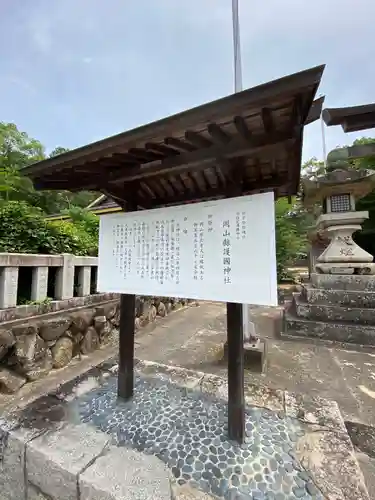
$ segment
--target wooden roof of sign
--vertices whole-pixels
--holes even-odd
[[[297,192],[300,174],[303,128],[308,118],[325,66],[319,66],[244,91],[88,145],[24,168],[23,172],[34,181],[36,189],[81,190],[99,191],[111,198],[125,208],[128,203],[144,208],[152,208],[218,198],[243,195],[273,189],[277,196],[292,195]]]
[[[322,115],[323,119],[327,126],[341,125],[345,133],[346,132],[351,132],[375,128],[375,103],[371,104],[351,107],[335,108],[328,108],[323,111]]]

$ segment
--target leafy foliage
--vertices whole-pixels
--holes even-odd
[[[298,256],[298,254],[304,250],[306,245],[306,239],[304,234],[300,232],[299,222],[299,218],[294,209],[295,207],[295,203],[289,204],[287,198],[279,198],[275,204],[276,248],[277,268],[278,280],[288,278],[287,268]]]
[[[362,231],[355,234],[355,239],[358,244],[375,257],[375,190],[363,198],[357,201],[356,206],[357,210],[362,211],[369,211],[369,217],[362,225]],[[358,159],[353,161],[353,167],[357,169],[362,169],[375,170],[375,156]],[[375,139],[363,137],[354,141],[352,145],[370,144],[375,143]]]
[[[26,202],[35,207],[39,207],[47,214],[55,214],[71,208],[75,206],[84,207],[94,200],[97,194],[88,192],[73,193],[66,191],[36,191],[29,179],[22,175],[22,168],[28,165],[46,158],[43,146],[39,141],[32,139],[24,132],[20,132],[14,124],[0,122],[0,199],[8,201],[21,200]],[[66,148],[58,147],[51,152],[50,157],[58,155],[68,151]]]
[[[0,203],[0,252],[27,253],[37,253],[48,254],[71,253],[77,255],[96,255],[97,251],[97,244],[98,240],[96,236],[85,231],[84,227],[75,225],[73,222],[61,221],[51,221],[45,220],[45,216],[41,210],[26,203],[21,201],[11,201],[4,203]]]
[[[98,221],[95,215],[83,213],[79,216],[83,207],[87,206],[97,195],[89,192],[73,193],[65,191],[36,191],[28,178],[22,175],[22,168],[32,163],[46,158],[43,146],[40,142],[30,138],[26,133],[20,132],[14,124],[0,122],[0,251],[7,252],[38,253],[50,254],[67,252],[79,255],[95,255],[97,251],[98,229]],[[44,219],[47,214],[59,213],[64,211],[71,212],[73,217],[71,222],[49,222]],[[56,147],[49,156],[55,156],[66,152],[66,148]]]

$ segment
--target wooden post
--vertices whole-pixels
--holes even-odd
[[[120,301],[120,317],[119,340],[119,354],[118,377],[118,397],[128,400],[133,396],[134,384],[134,346],[135,324],[135,294],[121,294]]]
[[[232,303],[227,303],[227,329],[228,351],[228,435],[229,439],[234,440],[241,444],[244,440],[245,430],[245,414],[244,391],[244,359],[243,336],[243,319],[242,304]]]
[[[120,315],[119,338],[119,352],[118,375],[118,397],[127,400],[133,397],[134,389],[134,347],[135,325],[135,294],[121,294],[120,299]],[[127,211],[135,211],[137,207],[133,204],[128,203],[126,207]]]

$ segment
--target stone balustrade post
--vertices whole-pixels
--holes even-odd
[[[4,267],[0,272],[0,308],[6,308],[15,307],[17,304],[17,295],[18,283],[19,267]]]
[[[59,267],[56,274],[55,295],[55,299],[62,300],[72,298],[74,294],[73,292],[74,288],[74,256],[70,254],[63,254],[63,266]]]
[[[91,281],[91,267],[89,266],[84,266],[79,268],[78,279],[78,296],[83,296],[90,295]]]
[[[33,267],[32,274],[31,301],[40,301],[44,300],[47,296],[48,288],[48,266]]]

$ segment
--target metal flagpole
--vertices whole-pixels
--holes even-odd
[[[242,89],[242,76],[241,57],[240,36],[239,23],[239,19],[238,0],[232,0],[232,8],[233,30],[233,36],[234,58],[234,72],[235,88],[235,92],[240,92]]]
[[[242,81],[241,49],[240,42],[239,12],[238,4],[238,0],[232,0],[232,9],[233,31],[233,38],[234,60],[234,76],[235,92],[239,92],[243,90]],[[249,341],[251,335],[249,331],[249,322],[248,307],[247,303],[242,305],[243,313],[243,332],[245,341]]]
[[[323,153],[324,166],[326,170],[326,161],[327,157],[326,148],[326,143],[325,128],[325,124],[321,113],[320,119],[321,123],[322,145]]]

